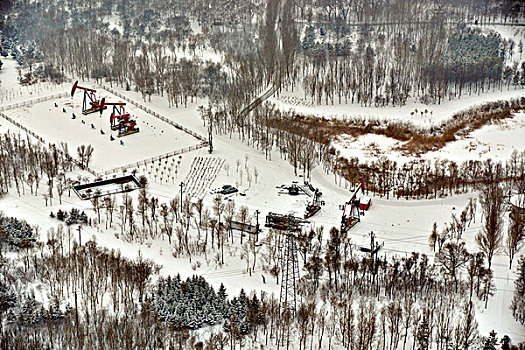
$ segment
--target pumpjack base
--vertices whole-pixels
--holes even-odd
[[[95,107],[85,110],[82,111],[83,114],[86,115],[94,113],[101,110],[101,108],[102,107],[99,106]],[[104,106],[104,109],[107,109],[107,106]]]
[[[121,137],[126,136],[136,133],[140,132],[138,128],[135,129],[131,130],[121,133],[120,133],[116,136]]]
[[[319,206],[317,206],[311,210],[305,212],[304,217],[306,219],[311,217],[321,210],[321,207]]]
[[[341,231],[345,233],[347,232],[354,226],[359,222],[360,222],[360,219],[358,218],[353,218],[352,221],[346,224],[343,224],[341,227]]]

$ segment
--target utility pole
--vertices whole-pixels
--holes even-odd
[[[213,150],[213,126],[212,121],[213,121],[211,113],[211,109],[209,112],[208,132],[209,153],[212,154]]]
[[[79,246],[81,246],[81,225],[78,226],[79,242]]]
[[[180,206],[181,216],[182,214],[183,198],[183,190],[184,182],[181,181],[180,186],[179,184],[180,188]]]
[[[370,248],[362,247],[359,249],[364,252],[370,253],[372,261],[373,267],[373,273],[374,283],[376,282],[377,272],[377,259],[378,253],[380,250],[384,245],[384,243],[380,244],[375,241],[375,234],[372,230],[369,235],[371,240],[370,243]]]
[[[259,217],[260,211],[258,209],[255,211],[256,217],[256,242],[258,242],[258,237],[260,228],[259,223]]]

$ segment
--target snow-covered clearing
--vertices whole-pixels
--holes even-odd
[[[312,102],[310,98],[305,99],[302,87],[292,91],[284,91],[268,100],[282,110],[294,111],[298,113],[345,120],[355,119],[364,120],[378,120],[401,121],[425,128],[439,124],[451,118],[455,113],[490,102],[521,97],[525,97],[525,89],[511,87],[508,91],[505,86],[502,91],[490,91],[479,95],[475,94],[471,95],[465,94],[459,98],[450,100],[446,99],[439,104],[423,104],[411,98],[406,105],[399,107],[387,106],[383,107],[367,106],[358,104],[346,103],[343,99],[341,104],[318,104]]]
[[[498,124],[487,125],[471,133],[465,137],[460,137],[455,141],[449,143],[443,148],[437,151],[428,152],[417,158],[433,161],[438,158],[447,159],[458,162],[491,158],[497,160],[506,161],[515,150],[522,152],[525,148],[525,113],[516,113],[513,118],[505,120]],[[415,156],[404,154],[398,150],[404,143],[381,135],[368,134],[357,137],[353,137],[349,135],[341,135],[332,145],[340,152],[341,156],[348,158],[357,157],[361,160],[373,160],[383,156],[401,163],[416,160]]]
[[[118,131],[111,131],[109,118],[112,106],[108,106],[102,115],[98,112],[87,115],[81,114],[83,92],[78,90],[73,98],[67,97],[56,100],[52,100],[3,112],[51,143],[67,142],[72,153],[81,144],[90,144],[95,148],[91,168],[96,171],[101,171],[124,165],[198,144],[199,140],[131,105],[126,105],[126,109],[137,122],[139,133],[134,134],[120,138],[117,137]],[[103,90],[97,89],[98,98],[106,98],[106,102],[116,102],[120,101],[117,97]],[[116,140],[110,140],[111,134]],[[119,144],[121,139],[125,145]],[[72,119],[73,113],[77,118]]]

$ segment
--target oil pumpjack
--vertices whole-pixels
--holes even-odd
[[[321,196],[321,192],[317,189],[315,189],[315,191],[313,195],[313,200],[307,204],[304,216],[305,219],[309,218],[316,214],[317,212],[321,210],[321,206],[323,203],[323,201],[320,201],[319,198]]]
[[[73,97],[76,90],[79,89],[84,91],[83,101],[82,108],[82,113],[85,115],[93,113],[98,111],[102,111],[106,107],[104,107],[102,101],[97,99],[96,94],[96,90],[78,85],[78,81],[76,81],[73,86],[71,92],[71,97]]]
[[[360,221],[360,201],[357,196],[360,189],[363,194],[365,188],[363,179],[361,178],[360,184],[355,190],[350,198],[350,200],[345,203],[343,208],[343,213],[341,221],[341,231],[346,232]]]
[[[113,106],[113,110],[110,116],[110,124],[111,130],[115,131],[118,130],[118,137],[130,135],[139,132],[139,128],[136,125],[136,121],[132,119],[129,113],[126,113],[125,108],[126,102],[105,102],[105,99],[102,99],[101,103],[102,107],[101,111],[109,105]]]

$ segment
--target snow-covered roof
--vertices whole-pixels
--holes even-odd
[[[525,194],[517,194],[513,196],[512,196],[510,200],[510,203],[514,206],[520,208],[525,209]]]

